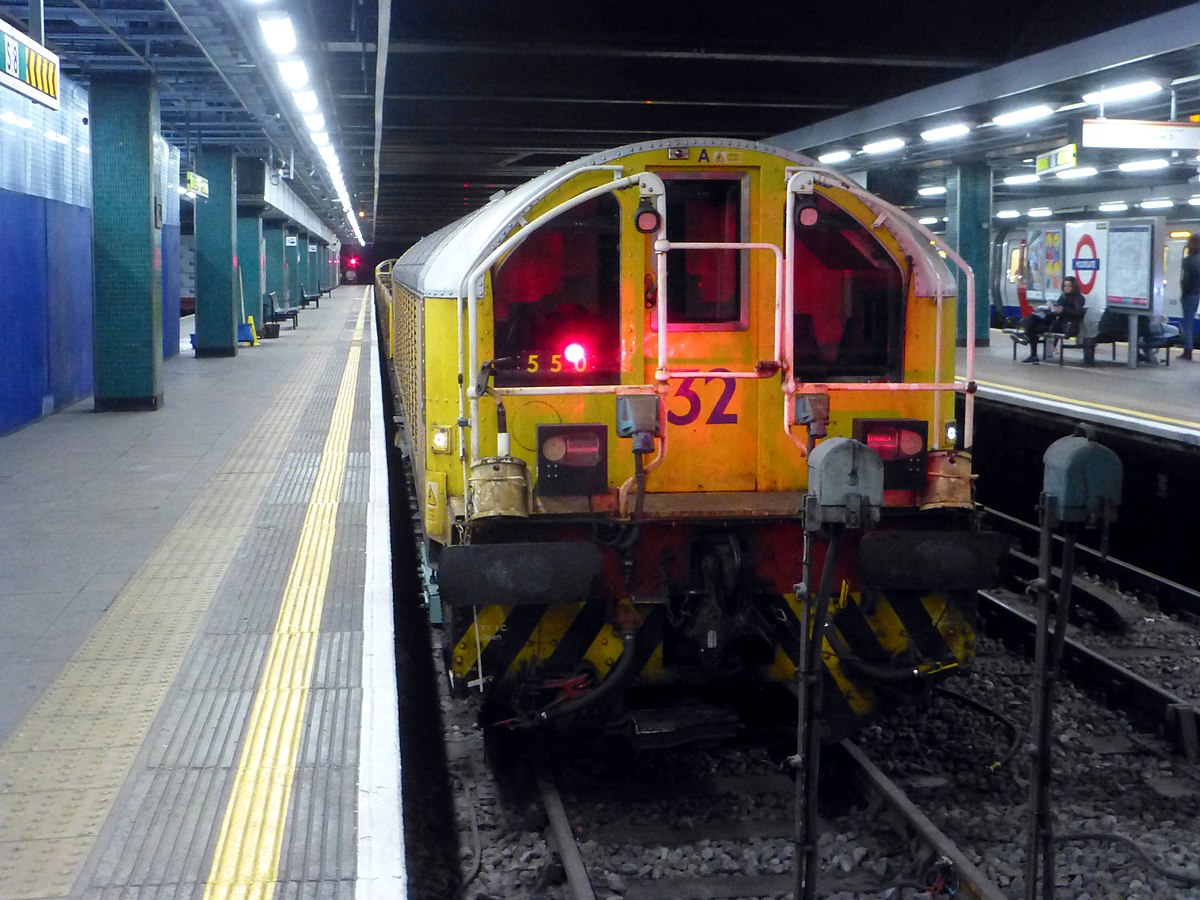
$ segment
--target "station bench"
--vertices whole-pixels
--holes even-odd
[[[263,322],[279,323],[291,319],[293,331],[298,327],[298,319],[299,307],[280,306],[276,292],[266,292],[263,298]]]
[[[301,283],[299,286],[301,301],[300,306],[304,307],[311,303],[315,303],[318,309],[320,304],[320,292],[313,294],[306,293],[305,286]]]
[[[1045,349],[1044,358],[1048,359],[1056,354],[1060,366],[1064,364],[1065,350],[1086,350],[1089,346],[1094,347],[1104,344],[1110,345],[1112,361],[1116,361],[1116,346],[1119,341],[1115,336],[1103,334],[1087,339],[1055,332],[1047,332],[1041,335]],[[1139,340],[1139,353],[1161,349],[1165,351],[1164,365],[1170,366],[1170,348],[1182,346],[1181,336],[1177,334],[1164,340],[1147,342],[1144,337]],[[1016,362],[1018,346],[1029,346],[1029,341],[1023,329],[1011,327],[1005,327],[1002,332],[1012,340],[1013,352],[1012,358]]]

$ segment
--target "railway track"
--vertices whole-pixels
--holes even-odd
[[[562,860],[567,896],[580,900],[618,896],[624,900],[717,900],[721,898],[789,896],[794,886],[791,858],[793,781],[784,774],[741,774],[665,781],[641,779],[607,787],[580,782],[572,771],[561,771],[562,759],[539,764],[535,775],[539,796],[548,819],[547,836]],[[947,894],[984,900],[1004,900],[1005,896],[876,764],[854,743],[845,740],[830,750],[838,785],[853,785],[861,798],[852,810],[829,817],[822,828],[825,863],[821,878],[822,895],[851,898],[885,896],[901,885],[915,890],[944,887]],[[896,871],[895,835],[904,834],[911,857],[908,868],[927,877],[917,879]],[[765,815],[729,815],[740,804],[761,807]],[[699,807],[709,803],[726,811],[709,816]],[[622,810],[617,819],[604,820],[614,804]],[[629,860],[661,860],[663,865],[632,864]],[[848,828],[854,829],[852,841],[838,843]],[[766,865],[746,865],[761,857]]]
[[[1200,593],[1079,544],[1075,547],[1078,563],[1072,582],[1072,598],[1080,614],[1064,645],[1063,673],[1082,689],[1100,695],[1111,707],[1121,710],[1144,727],[1163,733],[1174,749],[1194,765],[1200,763],[1200,597]],[[1034,605],[1023,598],[1019,591],[1037,577],[1037,559],[1022,551],[1037,540],[1037,527],[989,510],[989,523],[1022,542],[1010,555],[1007,568],[1012,592],[980,591],[980,612],[985,632],[1032,658],[1036,622]],[[1061,573],[1054,569],[1051,589],[1058,590]]]

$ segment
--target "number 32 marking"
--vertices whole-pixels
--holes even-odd
[[[699,419],[702,408],[702,400],[693,388],[696,377],[689,377],[682,380],[672,396],[686,400],[687,408],[682,414],[668,409],[667,416],[668,422],[675,425],[690,425]],[[737,424],[737,414],[728,412],[728,407],[732,400],[736,389],[736,380],[732,378],[722,378],[715,375],[702,378],[705,385],[715,381],[723,383],[722,393],[704,423],[710,425]],[[724,369],[713,369],[714,372],[728,371]]]

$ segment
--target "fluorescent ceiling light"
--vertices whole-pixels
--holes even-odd
[[[1006,185],[1021,185],[1038,183],[1040,179],[1038,175],[1033,173],[1026,173],[1007,176],[1002,180]]]
[[[938,224],[941,220],[937,217],[923,217],[918,220],[918,222],[923,225],[929,225]]]
[[[1082,95],[1084,102],[1089,104],[1110,103],[1142,97],[1161,91],[1161,85],[1154,81],[1147,80],[1145,81],[1135,82],[1103,89]]]
[[[864,145],[862,149],[864,153],[873,154],[881,154],[895,151],[905,146],[905,141],[900,138],[889,138]]]
[[[298,109],[303,113],[311,113],[316,111],[319,106],[318,99],[314,91],[310,90],[293,92],[293,99]]]
[[[921,196],[940,196],[945,194],[947,189],[943,186],[926,186],[918,189],[917,193]]]
[[[259,25],[268,48],[277,55],[283,56],[294,52],[297,43],[294,29],[290,18],[287,14],[271,13],[263,13],[258,16]]]
[[[61,144],[65,144],[69,143],[69,139],[64,135],[51,129],[44,132],[44,137],[49,140]]]
[[[322,131],[320,132],[312,132],[310,136],[314,144],[320,147],[329,144],[329,137],[327,132]]]
[[[1169,160],[1161,158],[1153,158],[1126,162],[1119,164],[1118,169],[1123,172],[1140,172],[1153,171],[1169,167]]]
[[[1196,206],[1200,206],[1200,196],[1193,196],[1187,200],[1189,205]]]
[[[320,113],[303,115],[304,124],[311,131],[321,131],[325,130],[326,125],[324,116]]]
[[[995,212],[995,217],[1001,219],[1012,219],[1020,216],[1020,211],[1013,209],[1003,209]]]
[[[1099,204],[1098,209],[1102,212],[1123,212],[1128,210],[1128,204],[1118,201],[1116,202],[1108,202]]]
[[[1038,120],[1053,115],[1053,110],[1045,104],[1016,110],[996,116],[991,121],[998,126],[1008,126],[1022,124]]]
[[[840,150],[818,156],[818,161],[823,164],[833,164],[846,161],[852,157],[850,151]]]
[[[1052,216],[1052,211],[1050,208],[1042,207],[1029,209],[1026,214],[1035,218]]]
[[[1092,167],[1076,167],[1057,172],[1056,177],[1060,179],[1069,180],[1081,179],[1094,176],[1098,173],[1096,168]]]
[[[309,80],[307,69],[303,60],[296,59],[279,61],[278,66],[281,77],[286,87],[292,90],[297,90],[306,86]]]
[[[937,142],[962,137],[970,133],[970,126],[960,123],[950,124],[921,132],[921,138],[928,142]]]
[[[1142,209],[1164,209],[1174,207],[1174,202],[1169,199],[1150,199],[1139,204]]]

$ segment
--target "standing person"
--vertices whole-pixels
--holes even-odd
[[[1085,312],[1085,296],[1080,292],[1077,279],[1069,275],[1063,279],[1063,293],[1055,304],[1047,309],[1040,309],[1024,319],[1022,324],[1027,336],[1030,348],[1030,354],[1023,362],[1038,364],[1038,341],[1047,331],[1069,335],[1077,333]]]
[[[1187,239],[1187,253],[1182,262],[1181,269],[1181,299],[1182,314],[1181,321],[1183,350],[1180,359],[1191,360],[1193,356],[1194,328],[1195,316],[1200,299],[1200,235],[1194,234]]]

